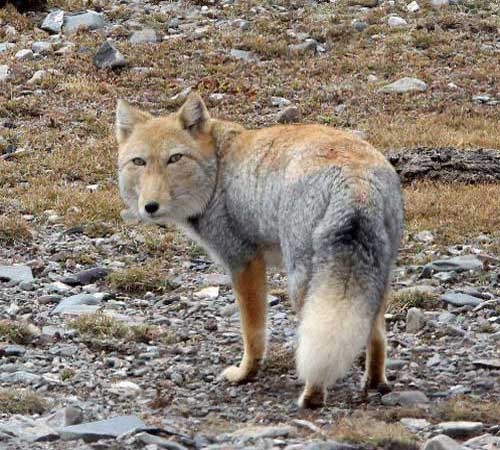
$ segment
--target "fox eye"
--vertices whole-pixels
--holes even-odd
[[[168,164],[176,163],[177,162],[181,159],[183,155],[179,153],[177,154],[175,154],[170,157],[167,163]]]
[[[142,158],[137,157],[132,159],[133,164],[137,166],[144,166],[146,165],[146,161]]]

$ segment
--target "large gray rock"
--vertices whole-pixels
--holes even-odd
[[[51,42],[47,41],[37,41],[32,44],[32,51],[35,53],[42,54],[42,55],[51,53],[53,50],[53,45]]]
[[[418,308],[413,307],[408,310],[406,320],[406,332],[411,333],[416,333],[421,330],[425,326],[426,322],[425,316],[422,310]]]
[[[87,10],[87,11],[83,13],[79,13],[71,15],[66,14],[64,17],[63,30],[64,33],[71,33],[76,32],[79,28],[83,28],[89,30],[93,30],[100,29],[104,27],[104,15],[91,10]]]
[[[138,428],[145,428],[146,424],[140,419],[133,415],[119,416],[109,419],[64,427],[57,430],[62,440],[75,440],[82,439],[88,442],[93,442],[100,439],[115,438],[124,433],[130,432]]]
[[[122,53],[118,50],[108,41],[105,41],[101,46],[94,57],[93,62],[95,66],[102,69],[106,69],[110,68],[112,69],[125,66],[128,63]]]
[[[465,306],[469,305],[472,306],[476,306],[483,302],[482,300],[476,297],[470,295],[459,293],[449,292],[440,297],[445,302],[455,306]]]
[[[423,81],[416,78],[405,77],[385,86],[381,90],[381,92],[386,93],[397,93],[399,94],[411,92],[425,92],[427,89],[427,84]]]
[[[69,297],[61,301],[56,307],[53,311],[53,314],[85,314],[94,313],[98,311],[100,307],[101,300],[95,296],[91,294],[78,294]]]
[[[249,62],[256,62],[257,58],[254,53],[247,51],[236,49],[231,49],[230,53],[231,57]]]
[[[490,449],[500,448],[500,436],[494,436],[490,434],[486,434],[476,437],[464,442],[464,446],[473,449]]]
[[[432,438],[425,442],[424,447],[423,445],[422,450],[464,450],[462,446],[458,443],[449,437],[445,435],[440,434]]]
[[[403,28],[407,26],[408,24],[406,20],[398,16],[390,16],[388,20],[388,25],[393,28]]]
[[[158,41],[158,37],[156,31],[150,28],[144,28],[146,29],[136,31],[132,34],[129,40],[132,44],[136,44],[155,43]]]
[[[474,360],[473,363],[476,366],[485,368],[492,369],[500,370],[500,358],[496,359],[486,359]]]
[[[11,266],[0,266],[0,281],[8,281],[12,282],[17,283],[28,281],[32,281],[34,279],[33,277],[31,268],[29,266],[21,265],[13,265]],[[0,80],[1,78],[1,65],[0,67]]]
[[[43,30],[53,33],[60,33],[63,25],[64,19],[64,10],[56,10],[50,12],[45,18],[41,26]]]
[[[463,256],[459,256],[444,260],[437,260],[430,263],[424,266],[424,269],[431,270],[437,272],[443,272],[454,271],[458,272],[469,271],[478,271],[483,269],[483,264],[477,257],[470,255]]]
[[[444,422],[440,423],[437,427],[441,430],[442,433],[453,438],[467,438],[478,434],[482,432],[483,428],[483,424],[480,422],[455,421],[453,422]]]
[[[45,424],[42,420],[35,420],[25,416],[15,415],[7,422],[0,422],[0,433],[3,433],[9,436],[18,438],[19,440],[33,443],[38,442],[45,442],[59,439],[58,433],[50,427]],[[23,447],[24,448],[30,448],[28,447]]]
[[[402,391],[400,392],[392,392],[383,396],[381,400],[383,405],[390,406],[411,406],[419,404],[424,404],[429,402],[428,397],[423,393],[419,391]]]
[[[0,382],[16,384],[21,384],[28,385],[41,383],[43,380],[42,376],[32,373],[24,371],[17,371],[11,373],[5,372],[7,373],[0,373]]]

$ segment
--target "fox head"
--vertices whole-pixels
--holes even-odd
[[[119,146],[118,162],[120,195],[129,209],[121,214],[125,217],[133,216],[141,221],[163,224],[171,221],[183,222],[202,213],[207,206],[214,191],[217,167],[214,142],[211,131],[212,121],[205,105],[199,94],[191,94],[178,112],[162,117],[154,117],[148,113],[135,109],[122,99],[118,101],[116,113],[116,135]]]

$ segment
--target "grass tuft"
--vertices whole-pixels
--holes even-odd
[[[42,414],[47,409],[47,405],[46,401],[33,391],[27,390],[13,389],[0,389],[0,414]]]
[[[388,313],[397,314],[405,313],[409,308],[415,307],[425,309],[436,309],[436,300],[437,296],[433,294],[422,292],[414,292],[410,293],[402,292],[403,293],[394,292],[390,294],[387,311]]]
[[[6,216],[0,216],[0,245],[10,246],[21,243],[29,243],[32,239],[32,234],[27,222],[21,218]]]
[[[25,323],[4,320],[0,322],[0,341],[5,341],[16,344],[28,344],[33,338],[33,334]]]
[[[161,294],[168,292],[172,289],[164,269],[158,262],[152,262],[140,267],[135,267],[123,270],[116,271],[109,274],[107,280],[110,287],[117,291],[135,294],[142,294],[149,291]]]
[[[439,420],[448,421],[477,421],[489,424],[497,424],[500,416],[500,403],[493,400],[481,400],[481,401],[462,398],[458,398],[449,400],[438,405],[436,415]]]

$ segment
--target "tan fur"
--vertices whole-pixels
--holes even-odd
[[[267,313],[266,278],[266,268],[263,256],[259,256],[249,263],[247,267],[233,277],[233,286],[239,307],[244,346],[244,355],[239,367],[233,366],[226,369],[223,374],[230,382],[241,382],[256,374],[260,361],[264,358],[266,343],[266,317]]]

